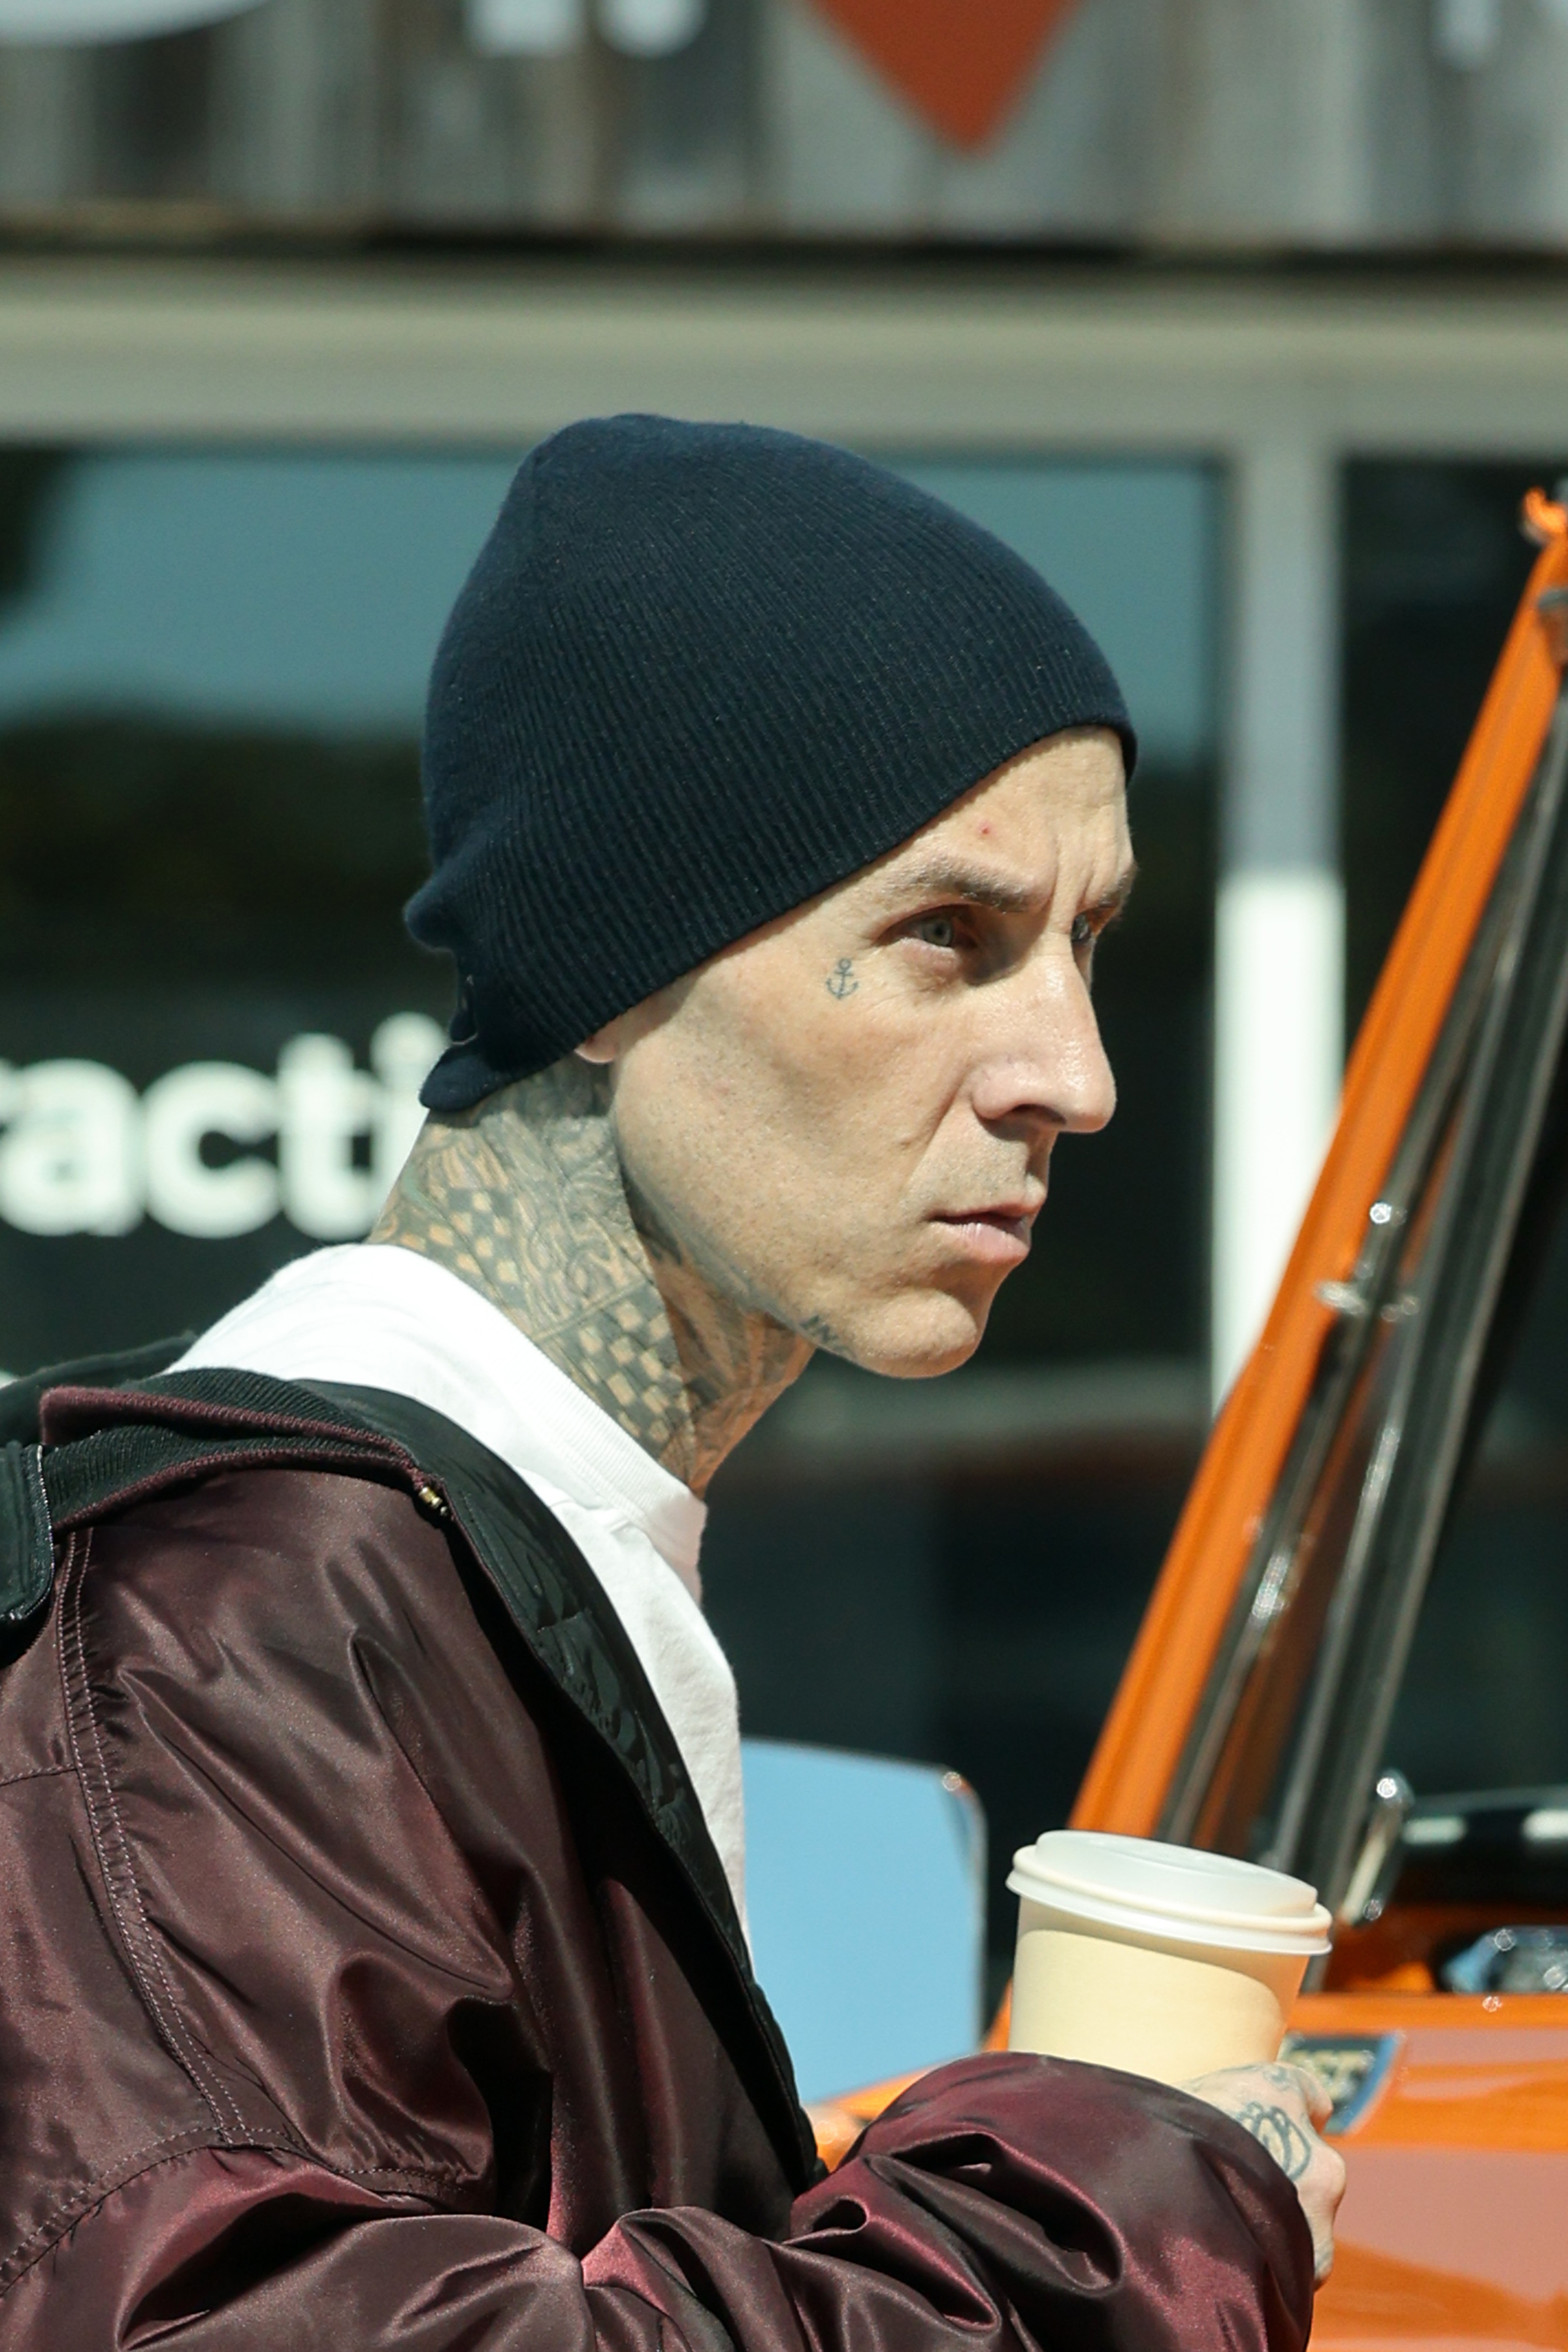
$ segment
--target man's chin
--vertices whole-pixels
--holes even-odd
[[[915,1380],[937,1378],[960,1367],[973,1357],[984,1334],[990,1301],[978,1313],[943,1293],[902,1302],[892,1310],[867,1318],[863,1326],[840,1332],[833,1351],[859,1368],[892,1379]]]

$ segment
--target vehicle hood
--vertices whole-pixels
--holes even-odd
[[[1332,2130],[1349,2168],[1333,2273],[1319,2296],[1312,2342],[1320,2352],[1382,2343],[1568,2347],[1568,2000],[1554,1995],[1346,1994],[1303,1998],[1292,2020],[1300,2055],[1327,2079],[1338,2103]]]

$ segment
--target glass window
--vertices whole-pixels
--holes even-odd
[[[1421,1795],[1568,1784],[1568,1223],[1562,1214],[1568,1162],[1560,1134],[1552,1139],[1552,1164],[1542,1170],[1534,1212],[1540,1223],[1525,1236],[1515,1274],[1516,1288],[1494,1360],[1495,1393],[1479,1416],[1473,1457],[1433,1570],[1386,1751]]]
[[[446,968],[408,945],[398,910],[423,874],[416,743],[426,673],[444,616],[500,502],[515,457],[425,451],[37,450],[0,455],[0,1339],[10,1370],[202,1326],[292,1253],[363,1231],[417,1118],[412,1098],[450,1004]],[[1016,543],[1080,610],[1122,675],[1144,744],[1132,809],[1142,874],[1130,918],[1103,948],[1096,983],[1122,1102],[1105,1137],[1062,1147],[1033,1260],[1006,1287],[980,1362],[947,1383],[899,1387],[820,1362],[718,1482],[705,1564],[711,1610],[739,1669],[747,1728],[956,1765],[989,1809],[995,1856],[1065,1815],[1194,1463],[1205,1420],[1205,1129],[1214,821],[1216,484],[1202,467],[925,458],[904,451],[894,461]],[[996,1955],[1005,1956],[1011,1913],[993,1866]]]
[[[1373,1213],[1252,1556],[1163,1823],[1165,1832],[1299,1870],[1356,1922],[1335,1947],[1338,1980],[1433,1980],[1477,1990],[1465,1969],[1518,1969],[1520,1989],[1559,1965],[1557,1941],[1528,1938],[1516,1964],[1513,1927],[1564,1905],[1568,1763],[1562,1700],[1568,1634],[1561,1568],[1568,1519],[1568,1053],[1563,1037],[1568,922],[1568,740],[1552,734]],[[1529,553],[1514,538],[1521,478],[1491,467],[1353,468],[1349,485],[1347,684],[1351,928],[1365,983],[1386,946],[1521,587]],[[1422,1801],[1398,1839],[1403,1771]]]
[[[11,451],[0,467],[0,1361],[12,1370],[201,1325],[294,1252],[363,1232],[408,1139],[416,1089],[449,1006],[447,972],[404,939],[397,908],[423,874],[416,746],[425,677],[442,621],[510,478],[503,458],[252,453]]]
[[[1507,465],[1432,460],[1361,460],[1345,467],[1342,526],[1342,831],[1347,904],[1347,1035],[1354,1034],[1447,793],[1534,556],[1519,528],[1520,501],[1530,486],[1553,483],[1564,461],[1547,457]]]
[[[1568,1781],[1568,1584],[1562,1571],[1568,1538],[1568,1234],[1561,1212],[1565,1172],[1561,1117],[1548,1133],[1456,1501],[1432,1573],[1386,1749],[1420,1795]],[[1346,844],[1352,993],[1360,1012],[1451,780],[1533,555],[1517,526],[1524,489],[1559,478],[1563,459],[1527,463],[1363,462],[1348,469],[1346,502]]]

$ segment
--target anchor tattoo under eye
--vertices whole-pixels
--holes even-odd
[[[829,992],[840,1000],[858,991],[859,983],[853,974],[852,960],[847,956],[838,960],[833,971],[827,978],[825,983]]]

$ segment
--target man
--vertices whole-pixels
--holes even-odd
[[[455,1040],[426,1087],[432,1117],[371,1241],[290,1266],[168,1370],[31,1382],[9,1396],[1,1493],[13,1659],[0,1685],[5,1961],[0,1975],[0,2331],[10,2348],[453,2352],[471,2347],[942,2352],[942,2347],[1301,2347],[1340,2179],[1289,2069],[1212,2079],[1196,2097],[1098,2069],[994,2055],[940,2070],[901,2099],[824,2180],[746,1948],[735,1690],[699,1607],[700,1498],[718,1464],[819,1346],[896,1376],[941,1373],[973,1351],[1000,1280],[1026,1255],[1057,1135],[1102,1126],[1114,1100],[1088,988],[1096,938],[1130,887],[1122,701],[1098,650],[1042,582],[989,537],[860,460],[783,436],[625,418],[572,428],[527,461],[448,627],[432,680],[426,777],[435,869],[410,920],[459,971]]]

